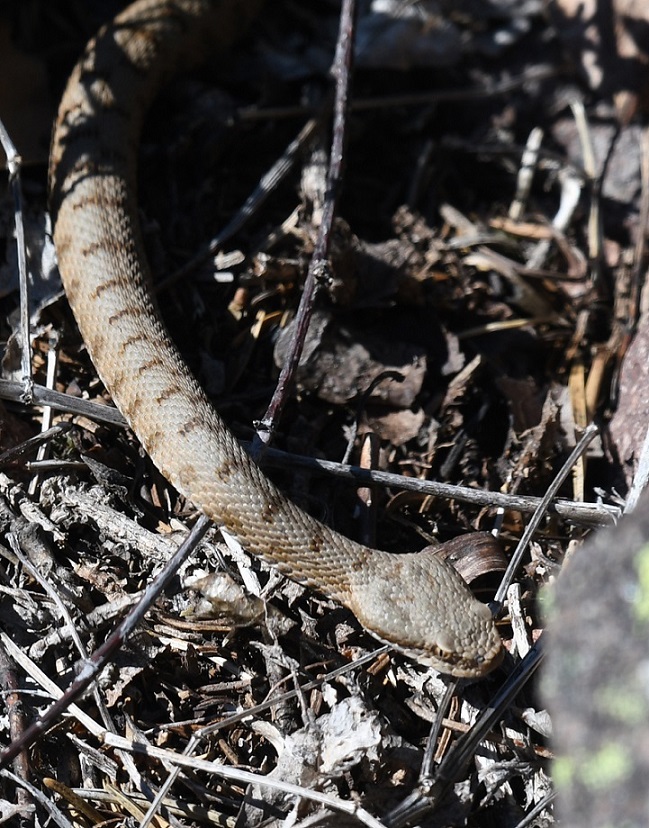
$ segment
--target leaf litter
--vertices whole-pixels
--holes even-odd
[[[292,454],[361,464],[360,444],[369,434],[377,442],[368,467],[419,481],[436,480],[471,490],[541,497],[589,421],[611,419],[560,492],[566,501],[594,503],[601,524],[611,521],[634,479],[646,428],[646,407],[637,391],[643,369],[644,317],[638,309],[644,191],[638,152],[643,132],[631,116],[643,106],[644,73],[638,69],[632,85],[603,59],[596,75],[569,23],[588,23],[589,4],[554,3],[548,20],[540,3],[493,3],[366,3],[357,22],[358,55],[346,141],[344,185],[332,234],[329,282],[322,291],[274,444]],[[549,825],[554,821],[546,719],[532,677],[448,780],[444,774],[483,712],[544,629],[538,594],[556,577],[566,551],[580,544],[588,530],[551,510],[543,521],[498,623],[509,652],[504,667],[481,682],[461,684],[445,708],[446,680],[378,646],[348,612],[268,570],[213,529],[79,705],[97,726],[74,715],[40,738],[16,772],[25,785],[4,778],[3,814],[15,805],[44,822],[44,805],[28,786],[43,791],[59,824],[89,825],[100,818],[142,820],[157,791],[154,824],[310,823],[332,818],[386,825]],[[293,333],[296,306],[326,199],[327,130],[315,129],[301,145],[299,158],[241,230],[179,282],[172,276],[223,227],[325,99],[338,22],[335,4],[300,8],[287,2],[273,5],[256,26],[257,46],[236,57],[225,77],[178,80],[170,98],[155,106],[143,137],[140,159],[141,213],[165,322],[238,438],[248,441],[263,414]],[[49,456],[8,461],[0,478],[3,570],[2,630],[12,656],[2,667],[6,692],[18,681],[25,721],[5,719],[5,743],[49,704],[42,673],[63,689],[163,566],[197,516],[150,464],[128,432],[100,424],[107,401],[62,301],[39,300],[32,376],[44,385],[49,351],[61,351],[53,389],[100,405],[55,418],[75,425],[48,444]],[[375,486],[369,491],[375,512],[346,485],[290,464],[269,471],[298,504],[354,538],[371,528],[381,548],[409,552],[477,530],[500,535],[463,562],[481,599],[489,601],[530,514],[519,507],[473,506],[465,499]],[[70,3],[63,51],[38,55],[62,80],[94,23],[77,19]],[[22,406],[7,385],[3,433],[7,449],[39,428],[39,409]],[[30,210],[44,204],[44,169],[28,169]],[[16,297],[2,298],[5,342],[16,334]],[[109,749],[98,738],[103,729],[123,740]],[[6,205],[1,228],[10,249],[11,217]],[[190,765],[177,774],[173,759],[186,751]],[[17,367],[6,360],[4,378],[15,380]],[[15,694],[6,696],[10,716],[18,705]]]

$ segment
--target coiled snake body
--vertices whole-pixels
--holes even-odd
[[[211,518],[231,530],[249,551],[264,558],[289,576],[346,605],[370,632],[424,663],[456,676],[482,676],[500,661],[502,646],[487,607],[476,600],[453,568],[430,554],[393,555],[364,547],[329,529],[294,505],[260,472],[233,438],[186,367],[158,317],[148,293],[149,274],[137,216],[135,178],[136,148],[144,115],[156,91],[176,70],[192,65],[205,54],[230,47],[262,3],[258,0],[139,0],[100,32],[87,48],[69,80],[57,117],[50,162],[51,207],[55,223],[54,238],[65,291],[95,366],[125,418],[160,471],[181,492]]]

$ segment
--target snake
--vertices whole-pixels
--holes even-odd
[[[54,228],[53,236],[64,289],[80,332],[99,377],[153,463],[174,488],[217,524],[226,527],[249,553],[258,556],[294,580],[348,608],[368,632],[415,661],[457,678],[481,678],[500,663],[504,649],[488,606],[476,599],[456,569],[431,551],[394,553],[367,547],[339,533],[298,507],[273,484],[240,446],[210,402],[167,333],[150,292],[152,277],[144,247],[137,206],[137,150],[144,117],[157,92],[177,73],[192,68],[212,55],[230,51],[260,12],[262,0],[138,0],[101,29],[89,43],[68,79],[55,122],[49,165],[50,210]]]

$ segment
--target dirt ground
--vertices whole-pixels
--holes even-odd
[[[379,644],[346,609],[283,577],[212,527],[123,646],[111,654],[96,684],[10,765],[1,780],[0,814],[18,824],[139,825],[150,807],[153,825],[325,824],[335,819],[377,826],[549,826],[556,821],[550,720],[538,687],[545,612],[563,563],[593,531],[613,523],[645,486],[649,334],[643,298],[649,194],[646,35],[649,15],[643,4],[493,0],[358,3],[353,67],[331,71],[339,35],[339,2],[268,2],[237,49],[163,88],[148,116],[138,150],[138,207],[160,311],[185,359],[238,439],[249,442],[264,421],[273,441],[262,467],[302,509],[365,544],[399,554],[451,541],[454,562],[480,599],[493,604],[507,653],[501,667],[482,679],[457,683]],[[6,703],[1,742],[16,740],[71,682],[161,571],[199,515],[166,481],[113,409],[80,338],[58,277],[47,209],[47,160],[52,121],[67,77],[90,36],[125,3],[14,1],[0,7],[0,114],[22,160],[20,207],[29,257],[22,269],[15,238],[16,189],[3,172],[0,336],[4,343],[0,440],[0,674]],[[308,302],[311,321],[299,354],[294,354],[298,309],[312,255],[325,243],[328,261]],[[32,385],[26,384],[19,281],[28,274]],[[346,116],[332,129],[334,79],[351,88]],[[343,138],[341,179],[328,179],[331,143]],[[618,575],[611,561],[593,587],[593,601]],[[294,380],[278,387],[279,370],[293,359]],[[536,531],[518,546],[534,514]]]

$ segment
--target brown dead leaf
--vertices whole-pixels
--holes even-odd
[[[342,404],[357,397],[369,388],[377,377],[386,372],[397,372],[404,377],[402,382],[387,381],[378,383],[372,390],[370,397],[395,407],[411,407],[419,393],[426,373],[427,360],[424,349],[416,345],[365,332],[350,324],[337,324],[329,313],[321,311],[313,316],[298,369],[297,382],[303,389],[315,392],[318,397],[333,404]],[[283,365],[294,328],[293,322],[280,334],[275,350],[275,361],[278,366]]]
[[[647,433],[649,417],[649,319],[646,314],[641,317],[636,334],[628,349],[620,371],[618,405],[610,423],[610,433],[628,482],[632,480],[642,445]]]
[[[371,431],[377,434],[382,440],[386,440],[396,447],[403,445],[417,436],[425,420],[425,412],[420,408],[416,409],[386,410],[377,407],[373,407],[366,412],[366,421]]]

